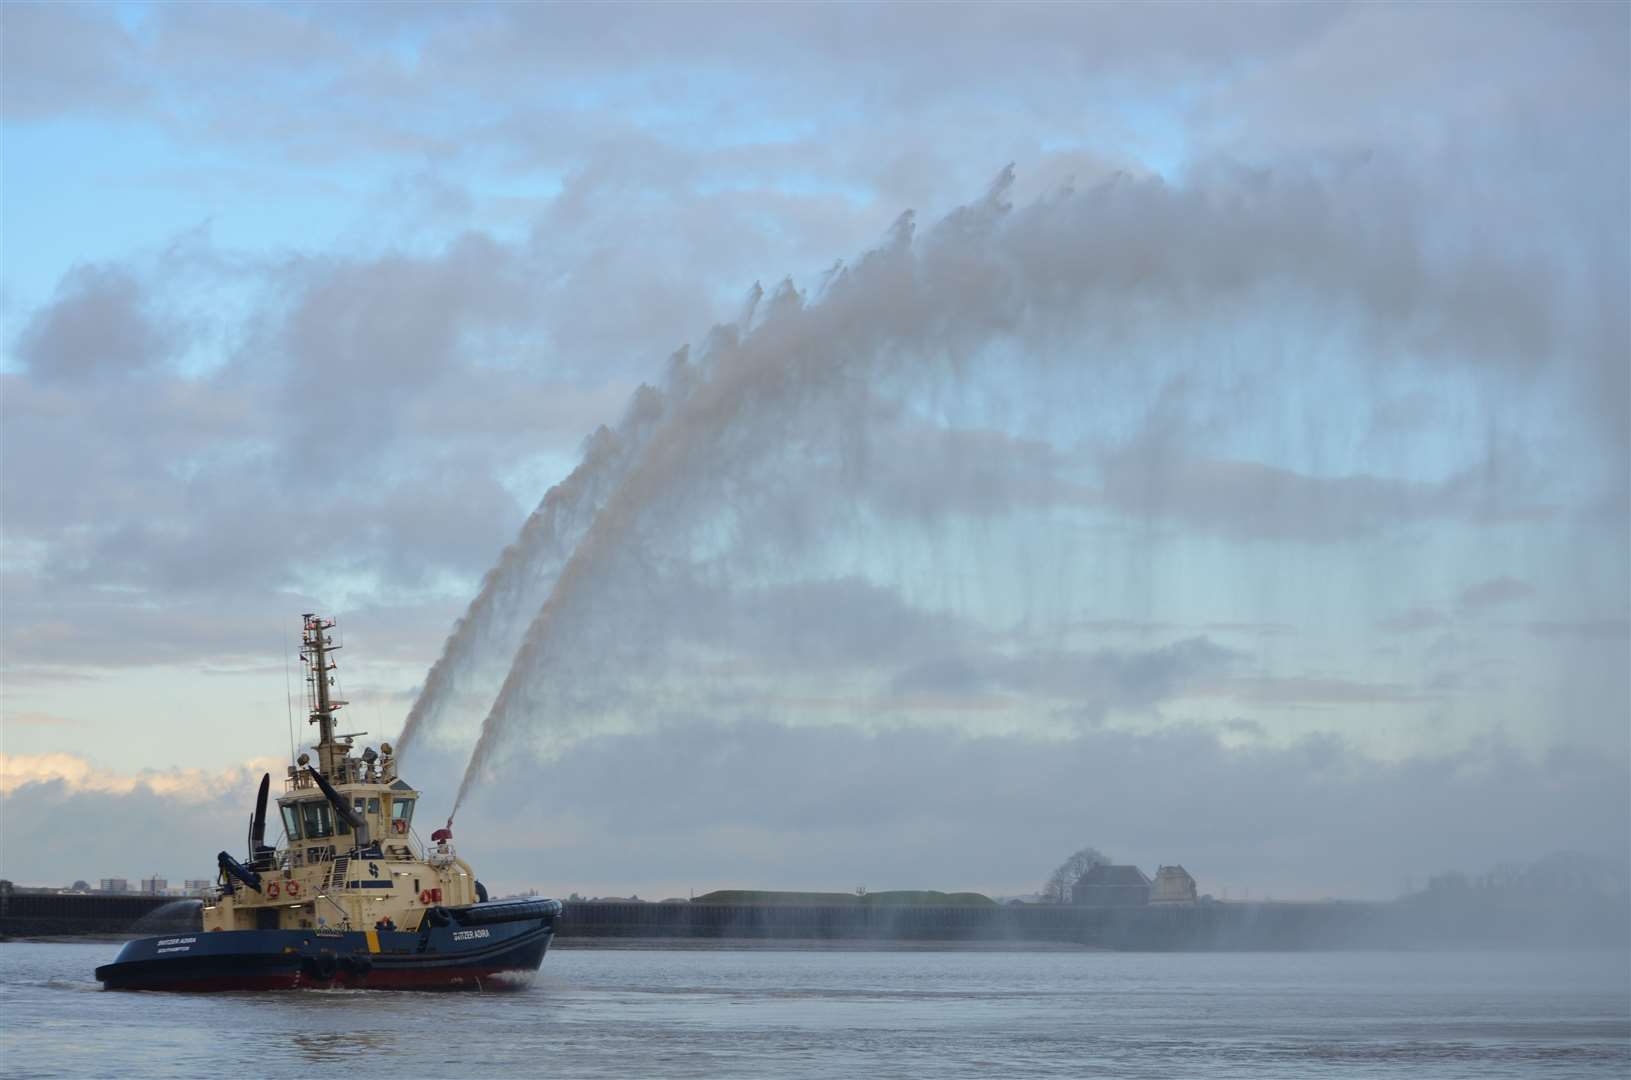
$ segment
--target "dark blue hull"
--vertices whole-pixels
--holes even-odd
[[[191,933],[138,939],[126,944],[115,962],[96,968],[96,977],[109,989],[212,991],[349,987],[391,989],[511,989],[527,986],[541,965],[562,907],[556,900],[500,901],[457,909],[435,909],[416,932],[377,931],[254,930]]]

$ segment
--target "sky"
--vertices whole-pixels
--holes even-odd
[[[0,8],[0,875],[22,882],[209,873],[213,851],[240,846],[255,783],[312,738],[289,667],[303,611],[339,617],[346,729],[399,742],[428,816],[457,812],[461,850],[497,888],[659,897],[723,887],[1033,891],[1069,853],[1088,844],[1147,869],[1180,862],[1214,895],[1387,897],[1451,868],[1474,872],[1564,849],[1623,863],[1631,843],[1631,67],[1627,5],[342,5],[13,3]]]

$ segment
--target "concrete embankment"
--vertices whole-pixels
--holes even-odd
[[[1137,950],[1339,948],[1383,945],[1387,938],[1393,905],[1369,904],[1274,905],[1270,904],[1217,904],[1189,907],[1102,909],[1034,905],[993,907],[734,905],[591,902],[568,905],[560,932],[561,938],[615,941],[623,938],[706,939],[991,944],[1042,943]]]
[[[982,907],[771,905],[611,902],[568,903],[557,932],[562,944],[614,945],[646,941],[758,941],[884,943],[1053,944],[1122,949],[1291,948],[1362,946],[1373,942],[1390,905],[1211,905],[1196,908],[1092,909],[1042,906]],[[0,937],[145,934],[197,928],[197,910],[161,897],[39,894],[12,894],[0,912]]]
[[[1566,918],[1532,909],[1480,913],[1388,903],[1220,903],[1189,906],[1100,909],[1063,906],[939,906],[775,905],[588,901],[567,903],[557,930],[561,946],[624,947],[663,943],[782,942],[806,947],[851,946],[1084,947],[1123,950],[1269,950],[1502,946],[1507,945],[1590,947],[1624,943],[1625,933],[1617,908]],[[161,897],[15,893],[0,903],[0,937],[136,936],[197,928],[197,907]]]

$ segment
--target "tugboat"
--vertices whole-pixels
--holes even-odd
[[[316,988],[445,989],[509,989],[528,985],[542,963],[563,906],[552,899],[491,900],[467,863],[454,850],[451,824],[433,832],[427,849],[412,828],[420,793],[399,777],[389,742],[353,755],[355,733],[335,734],[335,713],[347,703],[332,697],[336,621],[308,613],[304,616],[300,658],[307,666],[309,719],[319,727],[315,766],[305,752],[289,767],[278,802],[285,838],[279,847],[264,843],[271,774],[263,777],[249,828],[247,857],[241,861],[225,851],[218,853],[218,884],[202,908],[202,931],[137,939],[126,944],[114,962],[95,969],[106,989],[209,991]]]

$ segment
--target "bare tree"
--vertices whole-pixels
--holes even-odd
[[[1042,889],[1042,902],[1062,904],[1070,902],[1072,888],[1082,875],[1094,866],[1111,864],[1111,858],[1094,847],[1084,847],[1071,855],[1050,875]]]

